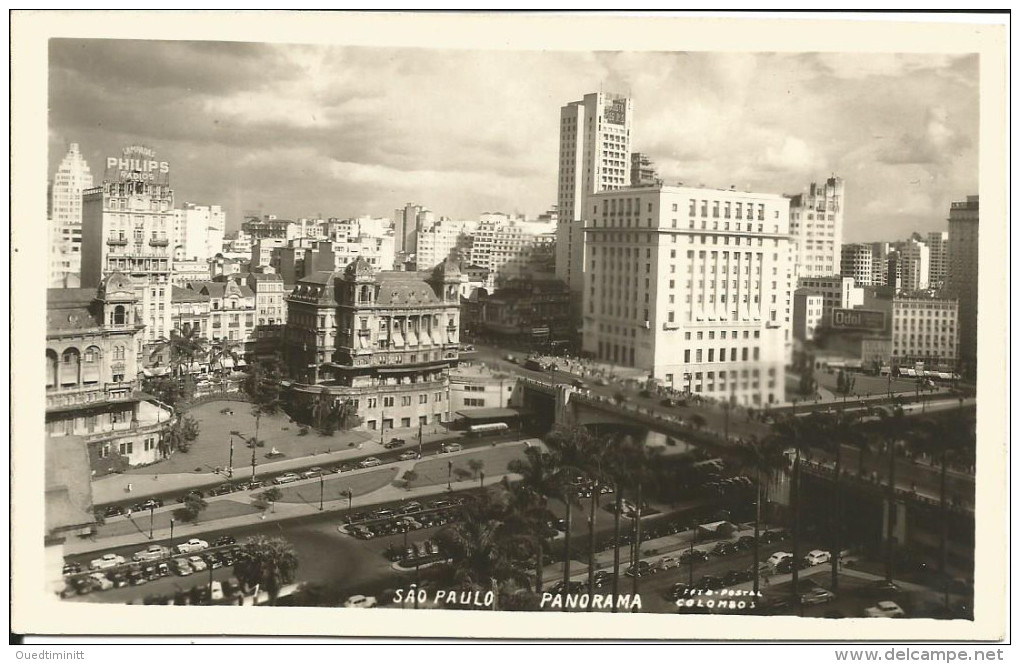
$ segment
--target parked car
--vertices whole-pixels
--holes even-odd
[[[192,538],[187,541],[177,546],[178,552],[182,554],[188,553],[192,553],[204,550],[209,547],[208,542],[196,538]]]
[[[865,610],[866,617],[902,618],[906,618],[906,613],[897,603],[890,601],[879,601],[874,607],[870,607]]]
[[[665,556],[656,562],[654,565],[658,570],[668,570],[675,567],[679,567],[681,564],[679,557],[675,556]]]
[[[820,565],[829,562],[831,558],[830,552],[817,549],[809,552],[804,558],[805,562],[810,566]]]
[[[406,441],[400,438],[393,438],[382,446],[386,449],[395,449],[405,445]]]
[[[147,583],[149,579],[144,574],[143,570],[139,569],[134,569],[128,573],[128,579],[131,585],[141,585]]]
[[[71,587],[77,594],[82,595],[91,593],[96,588],[94,580],[88,577],[79,577],[71,580]]]
[[[247,489],[252,490],[261,488],[265,486],[264,481],[255,479],[257,480],[252,480],[247,483]]]
[[[883,579],[875,581],[867,586],[865,593],[873,597],[886,597],[892,595],[897,595],[901,592],[901,588],[897,584]]]
[[[288,472],[273,479],[273,484],[278,485],[289,483],[300,480],[300,476],[292,472]]]
[[[361,468],[367,468],[374,467],[382,465],[383,462],[379,459],[375,457],[369,457],[361,461],[358,465]]]
[[[128,580],[126,575],[122,572],[113,572],[109,574],[109,578],[116,588],[124,587],[128,585]]]
[[[579,581],[572,581],[566,584],[561,580],[553,585],[549,590],[551,594],[556,595],[564,593],[569,594],[578,594],[584,592],[585,588],[584,587],[585,584]]]
[[[324,474],[322,468],[317,466],[309,469],[299,474],[302,479],[308,479],[314,477],[318,477]]]
[[[103,516],[106,518],[110,518],[118,516],[125,514],[123,507],[119,506],[111,506],[106,508],[103,512]]]
[[[213,601],[220,601],[224,599],[223,586],[220,581],[213,581],[210,585],[210,599]]]
[[[69,562],[64,564],[62,571],[63,575],[67,575],[80,573],[82,569],[80,564],[75,562]]]
[[[710,575],[702,577],[694,587],[703,590],[718,590],[725,587],[725,583],[723,579],[717,576]]]
[[[712,550],[712,554],[720,557],[727,556],[737,551],[737,547],[731,542],[719,542]]]
[[[835,595],[830,591],[821,587],[815,587],[800,595],[800,600],[803,605],[812,605],[824,603],[827,603],[835,599]]]
[[[208,565],[205,560],[201,557],[197,555],[193,555],[187,559],[189,564],[195,572],[199,572],[204,571],[208,569]]]
[[[792,573],[795,561],[797,564],[797,569],[805,569],[810,565],[803,559],[796,561],[792,556],[782,560],[774,567],[774,571],[779,574],[783,574]]]
[[[218,538],[214,541],[214,546],[218,547],[236,544],[236,538],[229,535],[225,535]]]
[[[137,562],[149,562],[159,560],[169,555],[169,548],[159,545],[154,544],[133,554],[132,559]]]
[[[441,453],[447,453],[458,452],[463,450],[463,446],[459,443],[453,442],[450,442],[442,444],[441,449]]]
[[[89,575],[89,578],[93,580],[94,585],[97,590],[107,590],[113,588],[114,586],[113,582],[104,574],[100,572],[95,572]]]
[[[682,582],[678,582],[668,589],[665,594],[666,598],[672,600],[676,600],[690,596],[691,587],[687,584]]]
[[[107,569],[121,565],[125,563],[124,557],[116,554],[108,553],[99,558],[95,559],[90,562],[90,569],[95,570]]]
[[[793,557],[793,554],[788,552],[776,551],[767,559],[767,563],[774,568],[779,565],[782,561]]]
[[[377,606],[377,601],[375,597],[362,595],[354,595],[350,597],[345,601],[343,606],[347,608],[371,608]]]
[[[409,450],[402,453],[397,458],[402,461],[413,460],[419,459],[421,457],[417,451]]]
[[[182,558],[178,558],[173,560],[172,564],[174,573],[180,576],[188,576],[195,572],[194,571],[188,561]]]
[[[641,560],[637,564],[629,566],[625,573],[628,576],[635,577],[633,576],[642,577],[654,573],[657,571],[649,562]]]
[[[611,571],[600,570],[594,573],[593,584],[595,588],[600,588],[611,583],[614,575]]]

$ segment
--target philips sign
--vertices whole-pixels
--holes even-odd
[[[141,146],[131,146],[123,150],[122,157],[107,157],[106,162],[106,179],[111,181],[130,182],[149,182],[159,184],[169,184],[169,162],[156,160],[154,150]]]
[[[835,329],[881,331],[885,329],[885,312],[877,310],[851,309],[833,308],[832,313],[831,327]]]

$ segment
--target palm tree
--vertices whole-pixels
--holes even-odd
[[[464,504],[458,521],[438,535],[453,560],[453,580],[470,588],[492,587],[498,599],[501,584],[513,583],[528,584],[530,580],[525,571],[516,565],[513,557],[512,534],[507,526],[508,512],[504,504],[493,500],[490,493],[482,492]]]
[[[169,338],[164,338],[157,341],[150,353],[150,361],[154,361],[166,351],[169,357],[168,363],[174,375],[180,380],[185,373],[184,368],[191,365],[195,358],[205,353],[205,344],[203,339],[198,336],[197,328],[189,327],[183,332],[176,330],[171,330]]]
[[[795,605],[800,608],[799,578],[800,548],[800,503],[801,457],[808,449],[814,438],[810,421],[792,414],[774,422],[772,428],[770,444],[775,445],[784,451],[793,450],[793,457],[791,474],[790,500],[792,516],[792,539],[793,557],[791,590]]]
[[[755,509],[753,555],[755,573],[753,579],[753,590],[756,597],[759,591],[760,577],[758,567],[760,559],[760,524],[762,516],[762,502],[765,497],[767,511],[767,490],[776,480],[783,465],[783,448],[775,444],[775,439],[751,437],[740,446],[739,461],[741,467],[754,474],[755,496]]]
[[[216,341],[212,344],[209,352],[211,364],[218,364],[220,369],[221,379],[225,379],[226,373],[226,368],[224,361],[228,358],[232,360],[234,366],[236,366],[241,356],[238,351],[242,349],[242,345],[238,341],[224,338]]]
[[[634,516],[632,553],[632,565],[639,566],[641,559],[642,527],[641,515],[644,504],[644,493],[653,478],[653,466],[657,455],[662,449],[645,447],[644,442],[628,437],[620,447],[620,452],[616,460],[619,475],[625,487],[631,488],[634,492],[635,503],[637,512]],[[636,572],[632,579],[632,593],[637,596],[639,576]],[[615,570],[618,574],[618,564],[614,558]],[[618,587],[614,580],[614,596]],[[622,506],[618,495],[618,507]]]
[[[550,434],[547,439],[557,476],[558,496],[565,504],[565,523],[563,584],[565,593],[570,580],[572,512],[572,507],[578,501],[575,481],[578,476],[582,476],[588,462],[587,455],[593,444],[592,435],[583,427],[567,427],[557,426]]]
[[[508,464],[508,470],[521,476],[521,480],[514,487],[513,514],[519,531],[532,538],[534,553],[536,557],[535,572],[535,591],[541,593],[544,584],[543,573],[547,525],[552,515],[548,508],[548,500],[550,496],[557,495],[559,478],[552,455],[538,447],[529,447],[525,452],[525,460],[515,459]]]
[[[968,414],[954,412],[937,417],[929,417],[918,423],[917,434],[913,440],[915,448],[938,461],[940,468],[939,497],[940,527],[940,571],[943,577],[944,604],[948,609],[949,601],[948,532],[947,487],[948,466],[953,463],[971,464],[974,458],[976,447],[976,432],[973,417]]]
[[[255,444],[258,442],[260,419],[263,414],[270,415],[274,414],[278,411],[280,403],[280,373],[278,363],[275,359],[266,359],[251,366],[249,372],[242,384],[242,389],[249,398],[253,404],[252,413],[256,418]]]
[[[860,413],[839,410],[834,413],[817,413],[811,416],[816,430],[820,433],[819,442],[834,453],[834,476],[833,505],[830,514],[831,539],[830,550],[831,580],[832,590],[838,590],[839,555],[841,550],[840,531],[842,526],[841,501],[842,447],[846,444],[854,445],[857,440],[868,438],[863,434],[860,424]]]
[[[257,534],[243,543],[235,561],[234,573],[238,580],[249,587],[258,586],[265,589],[269,595],[269,604],[274,605],[283,586],[293,580],[298,563],[298,558],[291,544],[282,538],[272,538]]]
[[[608,463],[611,459],[611,451],[615,442],[610,436],[602,436],[591,439],[591,447],[587,456],[588,462],[584,470],[590,492],[589,501],[590,511],[588,521],[588,595],[594,594],[595,557],[595,524],[601,487],[610,481]],[[588,610],[592,612],[594,602],[590,600]]]
[[[885,580],[892,583],[895,548],[894,543],[894,530],[896,498],[896,452],[897,444],[909,440],[911,436],[912,425],[904,413],[900,400],[896,397],[891,406],[876,408],[878,420],[873,423],[872,429],[885,443],[888,462],[887,506],[885,556]]]

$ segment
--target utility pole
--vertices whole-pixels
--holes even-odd
[[[154,513],[155,505],[154,503],[150,505],[150,526],[149,539],[152,540],[154,536],[153,527]]]
[[[234,452],[233,443],[233,435],[231,434],[228,440],[229,452],[227,472],[228,478],[232,478],[233,452]]]
[[[319,511],[323,511],[324,507],[323,503],[324,495],[324,477],[320,472],[319,476],[320,482],[320,498]]]

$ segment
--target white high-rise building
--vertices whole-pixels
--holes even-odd
[[[928,289],[930,280],[930,252],[927,244],[912,238],[904,242],[898,244],[896,250],[896,257],[901,290],[911,292]]]
[[[556,246],[556,273],[574,293],[581,291],[585,283],[585,211],[591,207],[586,204],[587,196],[599,192],[624,188],[630,183],[630,167],[632,112],[632,100],[622,95],[599,92],[585,95],[582,101],[572,102],[562,107],[560,113],[560,131],[558,197],[557,201],[558,219]]]
[[[860,286],[873,286],[874,273],[873,260],[873,246],[868,243],[858,243],[842,245],[840,275],[853,278],[855,283]]]
[[[421,271],[431,269],[448,258],[455,261],[470,261],[473,236],[479,225],[479,221],[469,220],[459,221],[443,219],[418,232],[416,242],[416,261],[417,269]]]
[[[821,277],[839,274],[840,269],[845,201],[845,185],[841,177],[830,177],[821,185],[812,182],[805,192],[790,197],[790,231],[793,238],[796,255],[795,273],[797,277]]]
[[[174,210],[174,259],[184,261],[206,261],[222,252],[225,232],[225,213],[219,205],[203,206],[185,202],[183,208]]]
[[[396,208],[394,215],[394,240],[396,253],[407,255],[415,254],[417,250],[416,244],[417,234],[421,230],[429,228],[435,221],[435,216],[433,212],[417,204],[409,203],[403,208]]]
[[[789,199],[784,196],[704,188],[655,186],[598,193],[588,197],[587,259],[583,300],[583,349],[602,361],[639,368],[668,386],[720,399],[732,399],[748,405],[785,401],[785,362],[790,339],[792,301]]]
[[[50,230],[49,288],[78,287],[81,267],[81,253],[82,193],[93,186],[93,177],[77,143],[72,143],[56,171],[50,190],[50,207],[51,211]]]
[[[172,282],[173,254],[169,247],[174,227],[173,193],[170,187],[168,162],[158,160],[153,150],[140,146],[124,148],[122,155],[107,157],[103,183],[83,193],[81,285],[86,288],[98,287],[104,277],[116,271],[130,275],[138,297],[139,309],[136,320],[145,327],[142,337],[144,343],[149,344],[168,337],[172,328]]]

